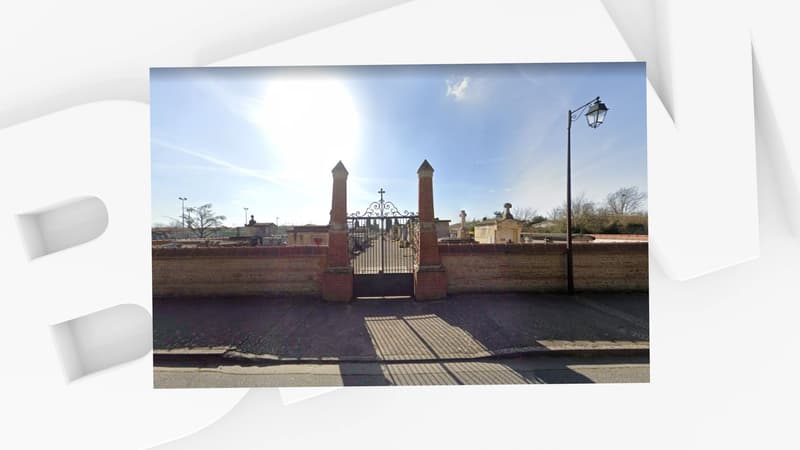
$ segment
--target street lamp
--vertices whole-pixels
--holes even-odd
[[[182,222],[182,228],[185,228],[185,213],[184,202],[188,199],[184,197],[178,197],[179,200],[181,200],[181,204],[182,212],[181,216]]]
[[[603,123],[608,109],[605,104],[601,102],[599,96],[574,110],[569,110],[568,114],[567,141],[567,208],[566,212],[567,218],[567,236],[566,240],[567,252],[567,263],[568,295],[574,295],[573,251],[572,244],[572,211],[571,188],[571,126],[573,121],[577,120],[581,113],[588,107],[588,109],[585,114],[589,127],[596,128]]]

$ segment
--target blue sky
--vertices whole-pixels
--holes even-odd
[[[213,203],[215,212],[227,216],[226,225],[242,225],[247,207],[257,220],[289,224],[328,224],[331,201],[331,168],[341,159],[348,170],[348,212],[363,211],[381,189],[402,210],[417,211],[417,169],[425,158],[434,166],[434,204],[437,217],[457,221],[460,209],[465,209],[469,219],[489,216],[509,201],[516,207],[531,207],[543,215],[565,202],[567,113],[599,95],[609,108],[605,124],[593,130],[582,117],[572,125],[573,193],[598,202],[620,187],[635,186],[647,192],[645,73],[644,63],[553,64],[378,66],[298,68],[199,68],[151,70],[152,223],[165,223],[180,216],[180,196],[188,197],[187,206]]]

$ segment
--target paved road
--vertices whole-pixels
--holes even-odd
[[[552,294],[483,294],[454,296],[445,300],[428,302],[379,300],[356,301],[346,304],[334,304],[315,299],[179,299],[154,301],[154,349],[158,352],[202,351],[215,348],[269,358],[331,359],[355,361],[411,361],[480,358],[505,354],[520,350],[593,349],[617,346],[648,348],[649,343],[647,294],[613,294],[572,297]]]
[[[224,366],[203,368],[156,367],[154,373],[154,385],[158,388],[239,387],[350,386],[424,385],[548,384],[581,383],[649,383],[649,365],[646,357],[610,357],[583,359],[564,357],[530,356],[521,358],[458,362],[389,363],[299,364],[288,364],[261,366]]]

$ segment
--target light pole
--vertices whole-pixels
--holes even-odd
[[[248,219],[248,212],[249,208],[245,207],[244,206],[245,216],[245,226],[247,226],[248,222],[247,217]]]
[[[567,208],[566,212],[567,220],[567,236],[566,236],[568,292],[569,295],[574,295],[573,251],[572,244],[572,211],[571,188],[571,128],[572,122],[576,120],[587,106],[588,110],[585,115],[587,120],[588,125],[592,128],[596,128],[603,123],[608,109],[605,104],[600,101],[600,96],[586,103],[575,110],[569,110],[568,114],[567,141]]]
[[[185,213],[184,202],[188,199],[185,197],[178,197],[179,200],[181,200],[181,204],[182,212],[181,216],[182,222],[182,228],[185,228]]]

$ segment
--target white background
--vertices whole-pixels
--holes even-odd
[[[662,1],[490,2],[372,2],[355,0],[330,2],[135,2],[123,6],[97,2],[35,2],[3,7],[0,16],[0,148],[4,157],[0,170],[4,318],[0,330],[5,355],[2,368],[3,447],[147,448],[167,442],[175,448],[327,447],[602,448],[790,448],[797,445],[793,419],[798,401],[796,307],[800,166],[794,110],[799,103],[794,43],[799,41],[790,2],[668,2]],[[255,389],[152,391],[150,360],[146,357],[68,384],[63,381],[48,331],[50,325],[124,302],[150,307],[148,67],[152,66],[576,61],[648,61],[649,185],[653,257],[651,265],[651,383],[646,385],[450,387],[442,388],[345,388],[302,401],[291,402],[316,391],[302,389]],[[100,239],[31,262],[26,259],[13,216],[79,195],[96,195],[107,204],[110,225]]]

